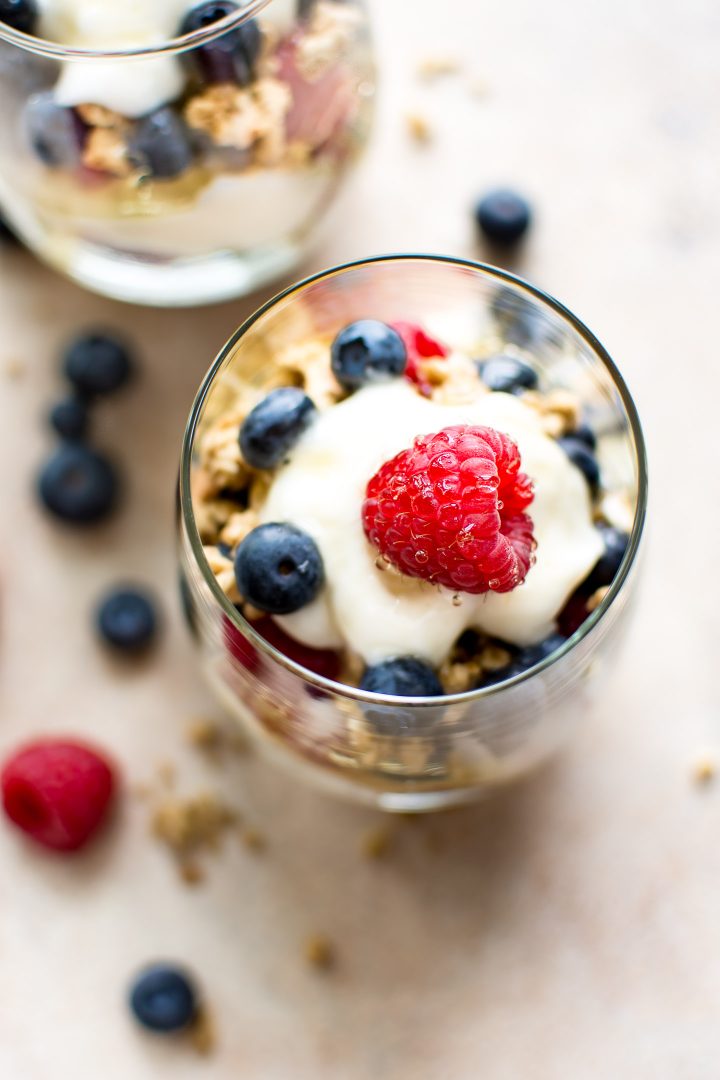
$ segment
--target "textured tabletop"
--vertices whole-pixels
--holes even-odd
[[[327,801],[248,754],[207,761],[184,737],[192,718],[218,716],[196,666],[174,593],[173,500],[180,436],[194,391],[216,350],[258,299],[194,312],[158,312],[125,307],[87,295],[19,252],[0,252],[0,437],[2,441],[0,751],[37,732],[84,733],[109,749],[120,763],[126,788],[116,820],[100,843],[73,861],[48,856],[0,822],[0,1076],[5,1080],[290,1080],[587,1080],[713,1080],[720,1074],[720,782],[698,783],[697,763],[720,748],[720,706],[717,695],[720,365],[716,347],[720,274],[720,10],[715,0],[586,3],[375,0],[376,27],[383,77],[375,140],[310,268],[384,250],[425,250],[477,255],[469,208],[477,193],[500,180],[525,189],[537,208],[536,226],[518,269],[567,303],[597,332],[624,372],[645,421],[652,465],[651,526],[636,614],[624,653],[566,751],[538,776],[475,808],[420,821],[392,823],[384,857],[368,858],[380,815]],[[32,477],[51,443],[42,417],[60,390],[56,350],[73,330],[96,321],[128,330],[142,355],[141,378],[97,412],[97,442],[118,458],[128,482],[124,506],[113,522],[86,535],[52,525],[36,507]],[[203,860],[205,880],[194,887],[181,883],[170,855],[148,833],[149,805],[130,789],[147,782],[156,790],[172,764],[180,794],[209,790],[231,803],[268,842],[263,853],[228,835],[222,851]],[[166,1042],[139,1034],[124,1007],[125,986],[136,968],[156,956],[183,960],[201,981],[218,1032],[214,1051],[203,1058],[184,1040]],[[141,666],[112,663],[95,642],[90,613],[103,588],[127,577],[152,584],[164,600],[162,647]],[[441,52],[458,59],[460,71],[428,83],[417,79],[418,62]],[[316,971],[304,954],[315,933],[335,943],[335,969]],[[427,121],[433,137],[423,146],[409,134],[408,113]]]

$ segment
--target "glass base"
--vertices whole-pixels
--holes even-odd
[[[187,307],[205,305],[245,296],[289,274],[298,264],[304,253],[300,246],[289,243],[242,254],[229,251],[196,258],[152,261],[83,243],[72,244],[72,248],[55,251],[43,244],[34,244],[29,236],[26,240],[40,258],[87,289],[117,300],[154,307]]]
[[[26,245],[39,259],[89,290],[117,300],[153,307],[191,307],[226,301],[247,295],[290,274],[306,254],[307,245],[289,241],[243,253],[228,250],[189,258],[166,259],[142,254],[125,253],[47,230],[30,211],[9,196],[9,191],[0,178],[0,202],[7,221]]]

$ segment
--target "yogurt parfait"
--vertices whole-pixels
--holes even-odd
[[[0,7],[0,84],[5,112],[0,130],[0,204],[13,225],[40,256],[91,288],[123,299],[165,305],[202,303],[244,293],[288,271],[298,261],[343,179],[367,139],[373,95],[373,72],[366,13],[362,0],[130,0],[16,0]]]
[[[326,779],[389,808],[426,809],[462,799],[526,770],[545,756],[592,699],[588,675],[599,667],[625,604],[644,511],[645,483],[642,441],[632,402],[609,359],[588,332],[553,301],[497,270],[437,258],[384,258],[328,273],[280,296],[238,333],[211,371],[191,418],[182,470],[182,564],[185,595],[209,676],[224,699],[268,744]]]

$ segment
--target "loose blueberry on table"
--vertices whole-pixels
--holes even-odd
[[[516,244],[527,232],[531,222],[532,214],[530,206],[526,199],[518,193],[509,189],[498,189],[488,193],[479,200],[475,211],[478,228],[486,239],[497,245],[508,246]]]
[[[157,963],[143,970],[136,978],[130,990],[129,1002],[132,1013],[141,1025],[149,1031],[164,1034],[178,1032],[188,1028],[198,1015],[198,995],[192,978],[188,972],[177,966],[165,963]]]
[[[119,653],[136,655],[146,651],[154,641],[157,631],[158,620],[154,600],[145,590],[125,587],[111,591],[102,601],[97,611],[97,625],[100,636],[106,644]]]

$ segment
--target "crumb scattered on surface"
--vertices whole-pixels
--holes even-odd
[[[455,74],[460,71],[461,65],[457,57],[452,56],[448,54],[439,54],[425,57],[418,63],[416,71],[419,78],[425,81],[430,81],[442,77]]]
[[[250,827],[243,830],[241,834],[241,838],[244,845],[249,851],[259,854],[265,851],[267,847],[267,841],[265,835],[255,828]]]
[[[205,872],[199,864],[190,860],[183,860],[180,864],[179,868],[180,876],[184,883],[191,886],[201,884],[205,878]]]
[[[216,851],[219,847],[224,833],[238,822],[238,812],[213,793],[201,793],[190,797],[165,797],[155,807],[151,821],[151,830],[155,837],[166,846],[180,863],[182,874],[189,873],[183,868],[193,864],[193,857],[203,852]]]
[[[421,144],[426,144],[432,141],[433,135],[431,124],[425,115],[415,111],[406,114],[406,121],[408,132],[414,141]]]
[[[310,937],[305,944],[305,957],[308,964],[320,970],[329,970],[335,967],[337,960],[335,947],[331,941],[323,935],[316,934]]]
[[[393,836],[391,830],[386,826],[379,826],[366,833],[362,841],[362,851],[365,856],[370,859],[380,859],[385,857],[388,853],[392,845]]]
[[[4,366],[4,373],[7,378],[13,380],[17,380],[25,376],[27,369],[25,363],[18,359],[9,359]]]
[[[716,778],[718,766],[718,761],[716,755],[706,752],[697,758],[693,767],[693,778],[696,784],[701,785],[709,784]]]
[[[200,1055],[209,1055],[215,1048],[217,1039],[214,1019],[207,1006],[203,1005],[199,1009],[195,1019],[188,1032],[193,1047]]]
[[[173,788],[176,782],[176,768],[173,762],[167,761],[162,761],[157,768],[157,773],[158,779],[162,786],[169,789]]]

